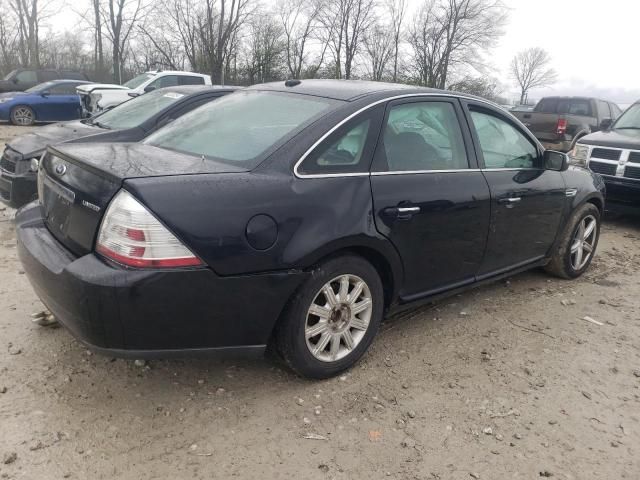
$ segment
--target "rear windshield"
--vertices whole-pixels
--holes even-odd
[[[613,126],[613,129],[636,129],[640,130],[640,104],[634,104],[625,111],[618,119]]]
[[[572,99],[552,97],[544,98],[536,105],[534,111],[541,113],[564,114],[583,116],[591,116],[591,102],[587,99]]]
[[[121,104],[110,110],[92,119],[101,124],[99,125],[112,129],[124,129],[136,127],[180,99],[184,97],[184,94],[162,90],[158,90],[134,98]]]
[[[128,87],[126,88],[134,89],[155,76],[155,74],[147,73],[140,75],[130,80],[123,84],[123,86]]]
[[[187,114],[148,137],[143,143],[241,166],[249,169],[258,165],[268,152],[272,151],[323,114],[339,101],[324,98],[277,92],[243,91],[228,95],[216,101],[205,105]]]

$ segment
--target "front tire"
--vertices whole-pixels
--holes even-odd
[[[24,105],[20,105],[13,108],[11,112],[10,118],[13,125],[22,126],[31,126],[35,123],[36,119],[35,112],[29,107]]]
[[[370,345],[378,330],[383,316],[384,296],[381,280],[375,268],[363,258],[351,254],[328,260],[313,270],[312,275],[292,298],[276,331],[275,339],[278,351],[290,368],[305,377],[320,379],[332,377],[347,369],[357,362]]]
[[[567,279],[577,278],[587,270],[595,254],[599,238],[601,215],[597,207],[589,202],[576,209],[570,218],[562,234],[551,260],[545,268],[550,273],[559,277]]]

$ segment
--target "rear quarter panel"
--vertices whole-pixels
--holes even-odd
[[[238,174],[189,175],[170,177],[126,180],[125,187],[137,197],[186,244],[220,275],[234,275],[279,270],[307,268],[322,258],[342,249],[354,247],[368,247],[388,258],[393,271],[397,273],[400,263],[395,250],[375,229],[369,176],[314,179],[298,179],[289,175],[244,173]],[[256,250],[247,241],[246,233],[248,221],[256,215],[269,215],[279,227],[274,245],[265,250]]]

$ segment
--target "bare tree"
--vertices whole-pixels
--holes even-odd
[[[529,90],[533,88],[546,86],[554,83],[557,77],[556,72],[550,67],[551,59],[550,55],[543,48],[534,47],[519,52],[513,59],[511,65],[511,72],[518,84],[521,90],[520,103],[523,104],[527,97]]]
[[[142,0],[104,0],[107,4],[100,6],[102,16],[106,24],[106,35],[111,44],[113,69],[113,78],[116,83],[122,83],[123,77],[123,71],[124,55],[134,27],[143,9],[143,5]]]
[[[393,69],[392,78],[393,82],[397,82],[398,78],[399,51],[403,29],[404,18],[406,11],[406,0],[388,0],[387,6],[391,20],[391,27],[393,43]]]
[[[15,13],[17,19],[18,43],[21,65],[28,65],[36,67],[40,66],[39,50],[40,44],[39,32],[42,20],[44,19],[43,10],[44,5],[40,5],[39,0],[12,0],[12,7]]]
[[[474,95],[493,101],[498,101],[500,93],[500,86],[495,78],[484,76],[472,77],[474,76],[466,75],[455,82],[448,85],[447,89],[463,93]]]
[[[349,79],[352,77],[356,55],[361,51],[364,34],[374,22],[374,0],[327,0],[327,7],[323,11],[321,18],[323,25],[323,35],[325,40],[330,46],[333,56],[335,72],[333,77]]]
[[[205,25],[201,32],[202,40],[207,55],[213,83],[225,84],[224,75],[231,52],[231,47],[239,29],[245,22],[252,12],[250,0],[205,0]]]
[[[478,65],[481,51],[491,47],[502,34],[502,27],[506,19],[506,10],[500,0],[426,0],[409,32],[409,43],[413,51],[413,59],[417,69],[419,82],[431,87],[444,88],[451,69]]]
[[[260,83],[274,80],[281,76],[284,70],[283,58],[285,49],[282,33],[282,27],[267,15],[260,15],[253,19],[249,25],[249,32],[246,52],[245,53],[245,66],[244,68],[249,84]]]
[[[320,49],[319,59],[312,64],[308,60],[310,44],[319,26],[319,18],[325,5],[323,0],[314,0],[310,3],[306,0],[294,0],[290,2],[282,0],[278,5],[278,14],[282,25],[285,42],[285,54],[288,71],[290,78],[301,78],[304,70],[316,72],[323,62],[328,43],[324,41]]]
[[[16,20],[9,5],[8,0],[0,0],[0,73],[7,73],[20,62],[17,54],[18,48],[18,37]]]
[[[363,42],[364,44],[365,56],[368,60],[369,77],[375,81],[382,81],[388,66],[389,61],[392,57],[394,52],[394,40],[393,33],[381,25],[375,25],[365,34]],[[398,70],[394,69],[394,76]]]

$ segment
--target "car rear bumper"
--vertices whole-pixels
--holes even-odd
[[[112,356],[140,358],[198,354],[262,353],[285,304],[307,274],[297,271],[225,277],[220,277],[209,269],[151,271],[126,269],[110,265],[94,254],[76,257],[54,238],[45,227],[39,204],[32,203],[20,210],[16,217],[18,253],[24,269],[36,293],[63,325],[89,347]]]
[[[37,192],[36,175],[31,172],[23,174],[14,174],[0,169],[0,200],[13,208],[17,208],[33,200]]]

